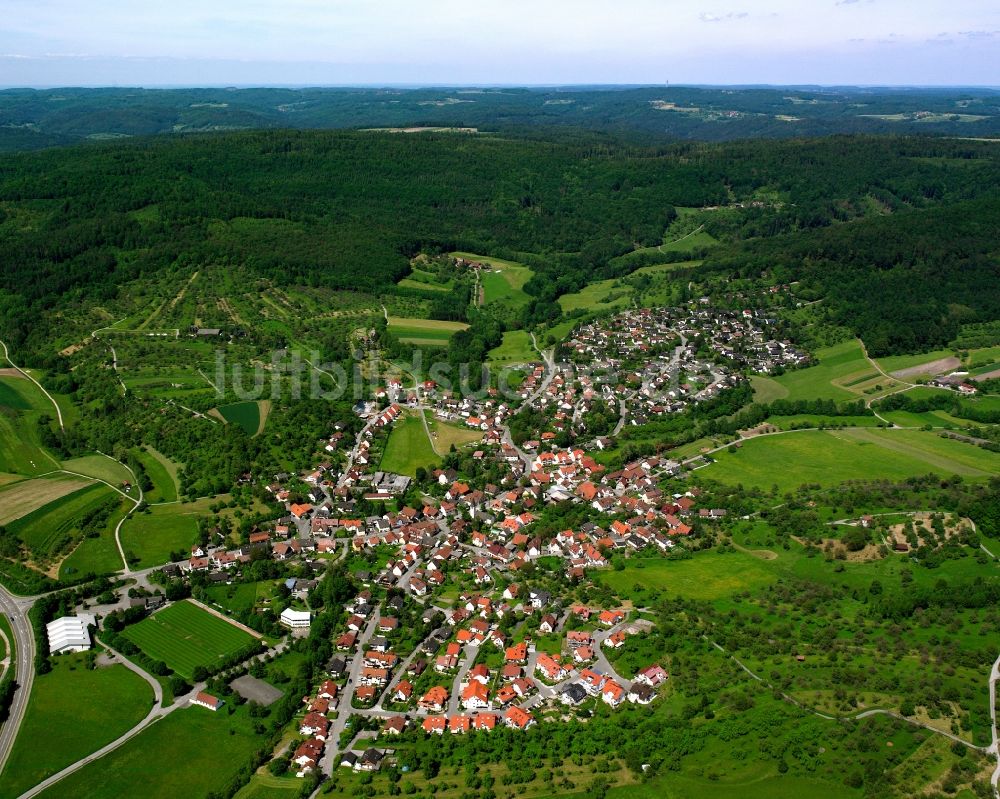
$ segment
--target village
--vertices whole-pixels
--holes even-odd
[[[265,490],[288,511],[283,517],[255,529],[239,547],[215,538],[193,547],[189,559],[162,568],[165,579],[229,586],[249,564],[262,558],[295,567],[308,576],[286,580],[290,599],[277,618],[291,640],[309,634],[314,614],[308,598],[332,562],[361,558],[370,568],[354,568],[349,575],[359,592],[343,609],[344,625],[333,634],[335,654],[294,720],[296,738],[284,754],[294,775],[331,774],[338,768],[377,772],[392,754],[392,738],[410,730],[435,735],[477,733],[501,726],[515,730],[592,713],[597,705],[650,704],[669,675],[661,662],[650,662],[631,674],[621,674],[612,662],[631,636],[647,635],[655,623],[644,609],[578,601],[593,572],[645,549],[663,556],[696,540],[699,523],[725,516],[726,509],[699,506],[700,493],[680,461],[651,455],[610,470],[596,459],[626,424],[636,425],[708,400],[739,384],[746,370],[766,372],[804,362],[805,354],[767,336],[769,320],[761,314],[713,311],[696,302],[686,309],[632,310],[579,326],[563,344],[522,368],[522,379],[512,395],[492,386],[477,397],[459,397],[429,381],[410,382],[393,377],[355,408],[365,423],[354,440],[339,428],[321,446],[326,457],[304,474],[274,474]],[[482,434],[458,453],[461,470],[445,465],[415,478],[379,470],[378,446],[406,413],[416,411]],[[543,536],[534,530],[547,507],[558,504],[581,509],[583,522]],[[190,703],[217,712],[224,701],[199,689]],[[591,430],[596,411],[616,413],[612,430]],[[269,693],[245,676],[231,686],[241,695],[240,680],[251,681],[247,698]],[[155,611],[163,601],[155,594],[133,602]]]
[[[264,552],[275,560],[313,562],[318,572],[336,553],[377,555],[378,568],[358,570],[352,576],[363,588],[345,609],[347,622],[334,639],[337,654],[328,665],[326,679],[306,698],[298,726],[299,741],[288,754],[296,776],[342,768],[374,772],[392,752],[391,739],[413,727],[428,735],[475,733],[501,726],[519,730],[573,713],[591,713],[595,701],[616,709],[623,703],[649,704],[669,675],[660,663],[650,663],[630,677],[617,672],[608,657],[632,636],[650,631],[653,621],[633,607],[592,607],[572,600],[569,589],[587,581],[588,571],[609,567],[612,557],[647,549],[666,554],[695,534],[699,519],[722,517],[724,508],[698,508],[698,487],[667,494],[661,483],[684,474],[681,462],[650,456],[610,471],[594,458],[626,423],[639,424],[654,415],[678,412],[738,384],[743,369],[766,371],[803,362],[805,355],[789,345],[766,338],[768,320],[755,313],[712,312],[694,303],[690,309],[634,310],[579,327],[554,356],[527,366],[513,399],[490,387],[479,399],[457,397],[428,380],[409,386],[395,377],[358,408],[366,423],[354,442],[338,430],[324,446],[331,459],[302,475],[276,475],[267,490],[289,510],[273,527],[252,533],[244,548],[198,547],[179,569],[182,574],[207,572],[215,583],[227,580],[231,569]],[[483,433],[470,448],[475,474],[442,467],[427,475],[418,503],[403,504],[415,487],[411,477],[380,471],[370,454],[375,440],[412,408]],[[531,532],[543,508],[558,502],[584,506],[597,519],[544,537]],[[298,580],[298,604],[283,611],[281,621],[293,636],[306,634],[311,619],[305,600],[314,581]],[[620,412],[612,435],[588,436],[585,420],[598,401]],[[523,412],[547,422],[515,440],[510,423]],[[386,504],[386,514],[362,516],[357,502]],[[537,578],[538,564],[546,563],[548,579]],[[345,461],[340,472],[330,464],[339,456]],[[575,443],[559,446],[570,430]]]

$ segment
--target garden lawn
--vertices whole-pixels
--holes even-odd
[[[27,710],[0,783],[0,799],[13,799],[45,778],[114,740],[142,720],[151,708],[154,694],[146,681],[120,664],[90,670],[86,668],[84,654],[56,657],[52,672],[35,677]]]
[[[230,716],[227,706],[214,713],[198,706],[176,710],[103,758],[90,764],[41,794],[44,799],[112,799],[140,795],[145,799],[174,799],[205,796],[223,790],[249,762],[256,749],[261,745],[261,739],[254,733],[247,709],[243,706]]]
[[[981,449],[970,444],[941,438],[934,433],[915,430],[885,430],[856,428],[836,431],[805,431],[746,439],[735,453],[722,450],[715,455],[717,461],[704,469],[704,476],[733,485],[738,484],[766,488],[776,485],[780,491],[792,490],[805,483],[832,485],[848,480],[884,478],[898,480],[930,473],[957,474],[976,479],[985,478],[1000,471],[1000,455]]]
[[[419,416],[408,414],[394,424],[381,459],[379,470],[414,476],[417,468],[422,467],[426,469],[434,466],[439,460],[432,447]]]
[[[196,666],[212,666],[255,640],[252,636],[230,623],[211,614],[187,600],[171,605],[136,624],[126,628],[123,634],[153,660],[161,660],[178,673],[190,679]]]

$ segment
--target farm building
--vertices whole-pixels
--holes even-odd
[[[91,639],[88,627],[96,623],[94,617],[88,614],[81,614],[77,616],[67,616],[54,620],[46,625],[50,654],[56,654],[67,652],[77,652],[89,650],[91,646]]]

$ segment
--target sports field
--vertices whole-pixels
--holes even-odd
[[[837,431],[805,431],[758,437],[744,441],[735,454],[724,450],[715,454],[717,462],[699,471],[706,476],[726,483],[768,488],[776,484],[781,491],[793,489],[804,483],[831,485],[847,480],[880,478],[899,479],[931,473],[961,475],[970,479],[983,479],[1000,472],[1000,455],[966,443],[944,439],[935,433],[916,430],[889,430],[857,428]]]
[[[190,679],[196,666],[209,667],[255,640],[252,636],[232,624],[209,613],[186,600],[171,605],[125,630],[123,634],[153,660],[161,660],[178,673]]]

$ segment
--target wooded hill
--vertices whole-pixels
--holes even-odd
[[[676,207],[728,206],[735,210],[713,232],[725,242],[709,266],[736,271],[765,270],[818,282],[849,327],[867,337],[878,354],[947,341],[957,323],[995,319],[996,249],[997,205],[980,199],[1000,185],[996,146],[984,142],[866,137],[639,147],[584,133],[547,141],[518,137],[433,134],[406,136],[381,133],[260,131],[184,138],[156,138],[11,155],[0,167],[0,335],[20,350],[50,355],[54,324],[63,336],[74,327],[73,307],[111,299],[125,286],[167,270],[190,271],[217,262],[285,284],[392,292],[417,251],[458,249],[518,257],[535,269],[522,324],[551,320],[560,314],[555,298],[597,278],[618,276],[642,263],[619,257],[661,243]],[[894,298],[890,314],[878,287],[887,279]],[[669,261],[654,249],[647,257]]]

